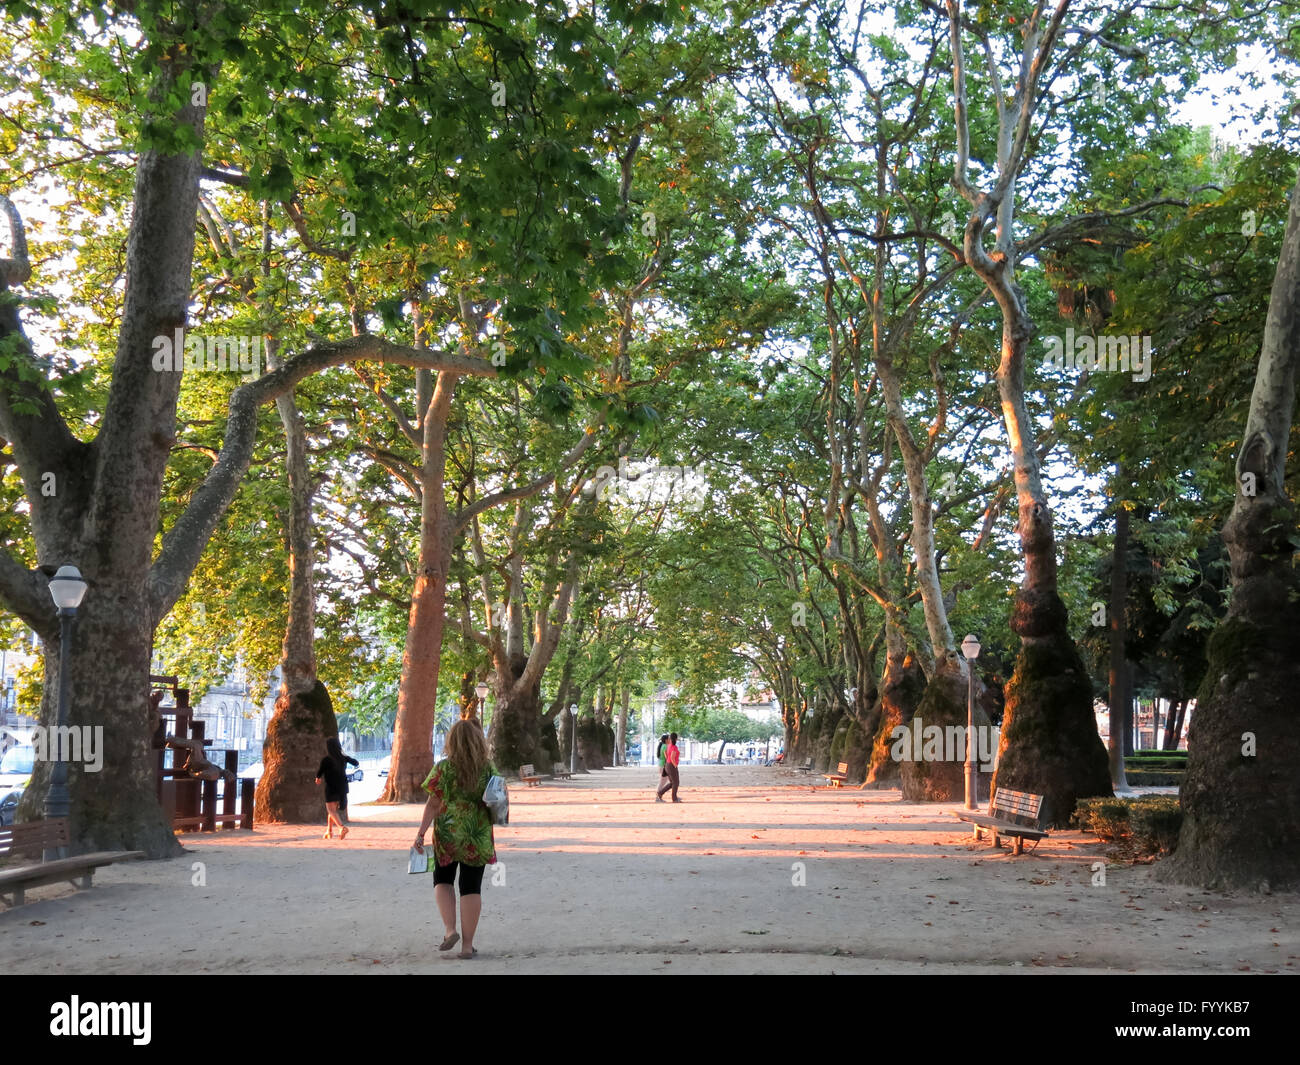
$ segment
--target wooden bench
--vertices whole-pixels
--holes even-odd
[[[561,763],[553,763],[553,776],[559,779],[571,779],[572,775],[569,769]]]
[[[96,868],[120,861],[145,857],[144,851],[117,851],[92,853],[0,870],[0,896],[10,894],[13,898],[12,906],[24,905],[26,888],[67,881],[83,889],[91,888],[93,872]],[[38,857],[48,850],[64,850],[69,844],[68,822],[65,817],[24,823],[0,829],[0,856]]]
[[[999,836],[1006,835],[1014,838],[1013,853],[1019,855],[1023,853],[1023,843],[1025,839],[1034,840],[1036,850],[1037,842],[1049,834],[1042,827],[1041,811],[1043,796],[999,787],[994,794],[987,815],[968,811],[957,811],[958,818],[974,825],[974,839],[979,840],[981,831],[986,829],[991,832],[993,847],[1001,847]]]
[[[520,780],[530,786],[539,786],[541,778],[539,774],[536,773],[534,765],[528,764],[520,767],[519,774]]]
[[[848,766],[846,762],[839,762],[835,773],[830,773],[826,774],[827,779],[831,787],[836,788],[841,787],[848,777]]]
[[[796,766],[796,770],[799,772],[804,773],[810,772],[812,768],[812,758],[809,757],[804,759],[801,763]]]

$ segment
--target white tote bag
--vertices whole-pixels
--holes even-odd
[[[507,825],[509,816],[509,802],[505,779],[498,775],[492,775],[489,780],[481,799],[487,807],[493,825]]]

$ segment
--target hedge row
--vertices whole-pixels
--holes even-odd
[[[1185,771],[1175,769],[1126,767],[1125,775],[1127,783],[1131,786],[1153,787],[1158,786],[1181,786],[1185,776]]]
[[[1172,852],[1176,847],[1183,816],[1177,797],[1171,796],[1142,796],[1134,798],[1103,797],[1079,799],[1072,820],[1083,831],[1093,833],[1103,840],[1114,842],[1130,842],[1143,853]]]

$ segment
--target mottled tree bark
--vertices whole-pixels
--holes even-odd
[[[918,662],[908,651],[905,637],[895,624],[886,619],[886,661],[877,692],[876,726],[864,785],[878,788],[899,786],[901,763],[892,757],[891,750],[895,728],[909,724],[921,699],[925,686],[925,681]]]
[[[314,647],[315,619],[314,566],[315,550],[312,508],[314,486],[309,465],[306,433],[291,391],[275,400],[286,438],[286,467],[290,499],[288,534],[290,582],[287,619],[281,658],[281,683],[263,747],[264,772],[256,790],[255,823],[321,823],[326,819],[322,787],[314,783],[327,738],[337,738],[338,730],[329,694],[317,677]]]
[[[1176,852],[1157,869],[1161,878],[1210,888],[1291,889],[1300,886],[1300,705],[1300,659],[1293,644],[1300,629],[1300,585],[1295,572],[1296,512],[1284,485],[1296,395],[1295,380],[1300,358],[1300,176],[1290,196],[1288,224],[1272,290],[1259,363],[1243,443],[1237,459],[1238,487],[1234,507],[1222,533],[1230,556],[1232,590],[1228,612],[1211,637],[1207,651],[1208,665],[1189,730],[1188,769],[1179,797],[1185,815]]]
[[[398,709],[389,777],[380,801],[387,803],[418,803],[424,796],[422,785],[433,765],[432,737],[436,719],[436,703],[444,626],[447,583],[455,534],[444,496],[446,425],[458,376],[442,371],[421,420],[422,436],[420,477],[421,491],[421,519],[417,575],[411,599],[398,699]],[[503,710],[498,702],[495,716]]]

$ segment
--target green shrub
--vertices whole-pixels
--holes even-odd
[[[1181,769],[1146,768],[1137,768],[1127,767],[1126,772],[1127,782],[1132,786],[1152,787],[1157,786],[1181,786],[1185,776],[1185,770]]]
[[[1072,820],[1082,831],[1091,833],[1108,842],[1128,843],[1140,854],[1153,854],[1175,850],[1183,816],[1176,796],[1144,796],[1135,798],[1098,797],[1078,800]]]
[[[1135,840],[1147,852],[1171,853],[1176,847],[1183,818],[1183,814],[1177,798],[1173,796],[1147,796],[1134,803],[1130,815],[1130,822]]]
[[[1129,769],[1166,769],[1181,770],[1187,767],[1187,757],[1184,751],[1180,756],[1170,752],[1162,755],[1125,756],[1125,766]]]
[[[1109,797],[1078,799],[1075,812],[1072,818],[1081,830],[1092,833],[1107,841],[1114,841],[1125,837],[1129,831],[1129,805],[1126,800]]]

